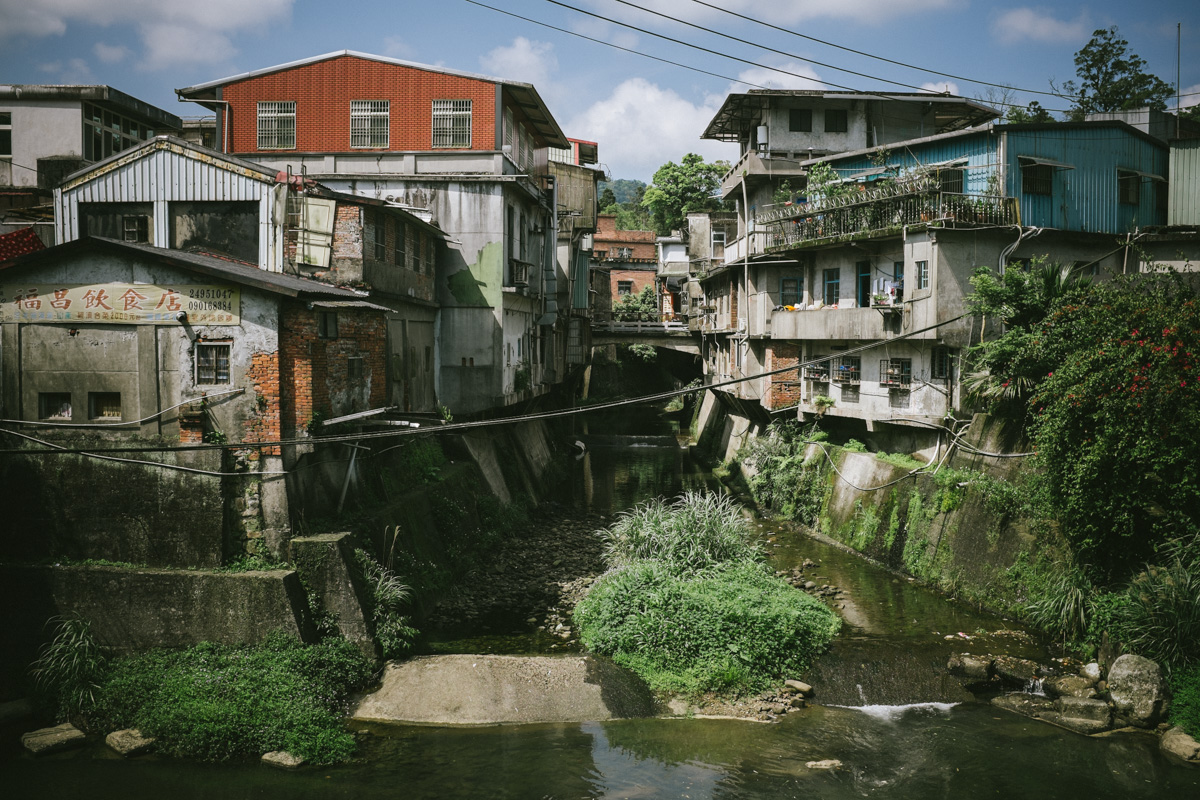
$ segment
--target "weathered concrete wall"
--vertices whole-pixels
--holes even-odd
[[[301,578],[314,593],[324,609],[334,616],[340,634],[358,647],[366,657],[373,660],[379,656],[365,608],[365,590],[358,579],[353,559],[353,544],[350,533],[343,532],[291,539],[290,545],[290,560]]]
[[[225,541],[225,509],[220,478],[143,465],[101,461],[77,455],[9,455],[0,460],[0,505],[6,509],[0,540],[0,560],[30,560],[51,558],[104,559],[156,566],[211,567],[220,565],[234,543]],[[219,471],[222,463],[217,451],[129,454],[138,459]],[[0,436],[6,447],[17,444],[15,437]]]
[[[25,667],[35,658],[38,646],[53,634],[44,624],[57,614],[74,613],[91,622],[92,630],[99,644],[120,653],[163,647],[182,647],[205,641],[232,644],[254,644],[276,628],[305,641],[316,640],[306,600],[298,575],[291,571],[224,573],[182,570],[140,570],[95,566],[24,566],[0,565],[0,600],[10,618],[23,624],[6,626],[6,645],[0,655],[0,698],[14,696],[23,684]]]

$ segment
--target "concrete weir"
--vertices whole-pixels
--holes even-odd
[[[481,725],[507,723],[577,722],[651,716],[654,712],[653,696],[639,678],[608,661],[589,656],[525,657],[485,655],[426,656],[387,665],[380,690],[360,700],[352,716],[355,721],[431,724],[436,725]]]

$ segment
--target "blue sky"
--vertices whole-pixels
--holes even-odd
[[[694,150],[709,158],[736,158],[736,146],[698,139],[726,94],[750,88],[737,80],[775,88],[819,88],[803,76],[858,89],[911,91],[886,80],[981,98],[988,89],[965,78],[1016,86],[1016,103],[1037,99],[1047,108],[1066,108],[1066,101],[1019,90],[1049,91],[1049,81],[1074,78],[1073,56],[1097,28],[1115,25],[1156,75],[1174,85],[1176,69],[1176,23],[1182,23],[1184,106],[1200,101],[1200,2],[1186,0],[1020,3],[1002,5],[973,0],[708,0],[709,4],[793,31],[920,68],[910,69],[837,49],[728,15],[694,0],[565,0],[561,2],[608,19],[597,19],[545,0],[480,0],[492,6],[598,40],[694,67],[712,75],[658,62],[458,0],[343,0],[339,3],[279,0],[0,0],[0,81],[11,83],[105,83],[183,116],[200,114],[198,107],[177,102],[173,89],[336,50],[350,49],[534,83],[568,136],[599,141],[601,159],[612,177],[649,180],[658,166]],[[645,12],[647,7],[778,51],[730,41]],[[608,22],[617,20],[745,60],[736,62]],[[864,73],[868,79],[838,71],[833,66]]]

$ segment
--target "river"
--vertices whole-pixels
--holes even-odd
[[[0,764],[0,792],[7,798],[62,796],[97,798],[289,798],[559,798],[916,798],[1200,798],[1200,771],[1171,763],[1159,754],[1155,737],[1147,735],[1089,738],[996,709],[967,695],[941,670],[950,652],[1005,652],[1044,659],[1044,653],[1013,624],[955,603],[788,527],[760,520],[758,525],[776,568],[786,571],[809,560],[817,565],[804,573],[820,585],[831,584],[846,592],[834,601],[846,620],[845,630],[809,676],[824,704],[793,713],[772,724],[738,720],[658,719],[597,723],[455,728],[374,726],[361,732],[361,758],[353,764],[285,773],[252,763],[209,765],[146,757],[126,762],[99,745],[37,760],[6,753]],[[588,454],[574,462],[571,499],[578,508],[610,514],[642,499],[710,485],[710,479],[658,418],[632,417],[579,431]],[[811,769],[807,763],[831,759],[842,763],[837,769]]]

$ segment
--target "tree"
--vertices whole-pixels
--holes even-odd
[[[1005,117],[1006,122],[1017,124],[1030,123],[1049,123],[1055,120],[1048,110],[1042,107],[1038,101],[1034,100],[1029,103],[1027,107],[1012,106],[1008,108]]]
[[[605,211],[612,206],[616,205],[618,201],[617,200],[614,193],[611,188],[605,187],[600,194],[598,202],[600,208]]]
[[[1046,270],[1008,270],[1003,281],[976,280],[975,308],[990,308],[1010,326],[1003,336],[972,351],[993,369],[992,385],[1020,386],[1006,401],[1024,419],[1036,452],[1034,459],[1050,509],[1080,560],[1098,576],[1120,579],[1151,557],[1157,546],[1200,529],[1200,350],[1200,294],[1178,273],[1123,274],[1103,283],[1073,283]]]
[[[645,285],[640,293],[627,295],[614,302],[612,307],[613,319],[621,321],[658,321],[661,316],[658,296],[653,286]]]
[[[722,177],[729,169],[728,162],[720,161],[709,164],[699,155],[690,153],[684,156],[680,164],[669,162],[655,172],[652,185],[648,187],[641,204],[653,214],[655,228],[660,235],[668,235],[673,230],[679,230],[684,227],[686,214],[695,211],[715,211],[722,205],[715,195]]]
[[[1074,60],[1078,82],[1068,81],[1061,86],[1063,93],[1075,96],[1075,104],[1069,112],[1070,120],[1081,120],[1088,114],[1136,109],[1148,106],[1160,110],[1165,110],[1167,101],[1172,93],[1170,85],[1145,70],[1146,62],[1128,49],[1128,41],[1119,37],[1117,26],[1106,29],[1096,29],[1089,43],[1076,53]]]

